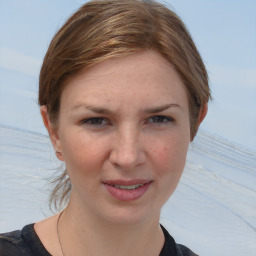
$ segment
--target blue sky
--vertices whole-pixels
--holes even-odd
[[[214,99],[209,105],[209,112],[202,129],[252,149],[256,150],[256,41],[256,0],[171,0],[166,2],[172,6],[177,13],[185,22],[204,60],[209,73],[211,87]],[[25,0],[21,1],[7,0],[0,2],[0,32],[1,36],[0,47],[0,123],[8,125],[45,133],[36,103],[39,70],[44,54],[53,35],[70,14],[80,6],[85,1],[49,0]]]

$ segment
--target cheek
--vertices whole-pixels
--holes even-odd
[[[89,176],[95,173],[98,167],[102,165],[103,161],[104,161],[107,150],[105,147],[106,143],[102,141],[93,139],[91,136],[80,133],[75,133],[77,135],[65,136],[63,142],[63,150],[66,164],[68,172],[79,172],[85,174]]]
[[[158,145],[157,145],[154,150],[153,152],[155,161],[159,164],[158,165],[166,166],[167,167],[171,159],[170,159],[172,155],[171,151],[172,151],[168,146],[162,145],[164,146]],[[164,171],[167,168],[163,168]]]
[[[188,148],[189,140],[179,140],[169,139],[171,140],[166,140],[162,143],[156,143],[152,154],[154,155],[154,162],[156,166],[157,174],[161,176],[166,175],[174,177],[175,175],[180,176],[183,170],[185,165],[187,152]]]
[[[186,160],[186,156],[188,144],[184,143],[183,145],[174,143],[162,146],[158,144],[154,151],[154,172],[156,180],[156,188],[160,191],[158,199],[160,204],[162,205],[165,203],[175,190],[178,184],[184,168]]]

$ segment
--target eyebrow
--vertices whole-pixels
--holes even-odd
[[[147,108],[142,111],[143,113],[152,114],[161,112],[170,108],[178,108],[182,110],[182,107],[178,104],[165,104],[165,105],[153,107]],[[100,114],[112,114],[113,112],[113,111],[103,107],[98,107],[84,104],[80,104],[73,107],[72,110],[74,110],[78,108],[84,108],[89,110],[95,113]]]
[[[154,107],[145,109],[143,112],[151,114],[161,112],[170,108],[178,108],[182,110],[182,107],[178,104],[164,104],[166,105],[158,106]]]
[[[112,111],[102,107],[98,107],[85,104],[80,104],[76,105],[71,109],[72,111],[80,108],[87,109],[93,112],[101,114],[105,114],[112,113]]]

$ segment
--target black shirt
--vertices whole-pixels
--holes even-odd
[[[13,231],[8,233],[0,234],[0,256],[52,256],[45,248],[41,242],[34,229],[34,224],[30,224],[25,226],[22,230]],[[193,252],[186,247],[182,245],[176,244],[174,240],[165,228],[161,225],[165,238],[165,242],[159,256],[197,256]]]

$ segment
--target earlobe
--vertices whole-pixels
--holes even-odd
[[[43,121],[44,124],[47,130],[53,146],[56,153],[57,158],[62,161],[64,161],[64,155],[60,152],[62,152],[62,148],[58,133],[56,129],[51,122],[48,113],[47,108],[44,104],[43,106],[41,106],[40,110]]]

